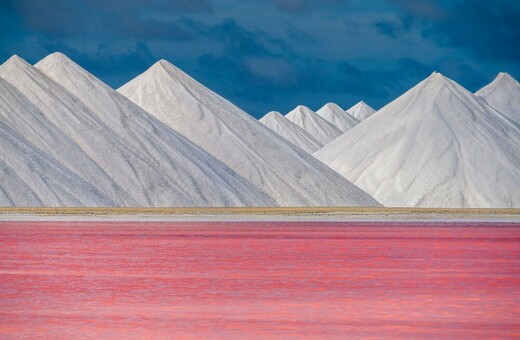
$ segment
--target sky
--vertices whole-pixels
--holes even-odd
[[[0,0],[0,63],[16,54],[33,64],[54,51],[62,52],[112,87],[117,88],[138,75],[160,59],[168,60],[211,89],[230,100],[257,118],[272,110],[277,110],[285,114],[300,103],[316,110],[328,102],[334,102],[347,109],[362,99],[377,110],[435,71],[455,80],[473,92],[486,85],[502,70],[520,80],[520,1],[512,0],[221,0]]]

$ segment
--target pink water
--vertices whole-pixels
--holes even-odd
[[[0,227],[0,338],[187,338],[341,338],[350,337],[461,338],[520,337],[520,224],[288,223],[1,223]]]

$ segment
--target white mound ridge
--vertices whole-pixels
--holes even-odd
[[[362,121],[374,114],[376,111],[371,107],[361,100],[360,102],[355,105],[346,111],[347,113],[361,121]]]
[[[379,205],[374,199],[351,183],[304,151],[288,142],[252,117],[228,101],[208,89],[168,62],[163,60],[156,63],[148,70],[119,89],[120,92],[175,130],[218,159],[259,188],[274,198],[279,205],[288,206],[346,206]]]
[[[495,80],[477,92],[475,93],[486,100],[486,102],[519,124],[520,124],[520,83],[508,74],[506,73],[499,73]]]
[[[432,207],[451,207],[455,208],[470,207],[520,207],[520,128],[514,122],[456,83],[435,72],[409,91],[377,112],[374,116],[355,127],[314,154],[318,158],[371,194],[386,206]]]
[[[324,145],[341,135],[342,131],[336,127],[307,107],[302,105],[299,105],[285,116],[290,121],[299,126]]]
[[[260,122],[285,139],[305,151],[311,154],[324,146],[304,130],[284,117],[282,114],[276,111],[271,111],[259,120]]]
[[[358,124],[359,124],[360,120],[352,116],[336,104],[334,103],[327,103],[320,109],[316,113],[320,116],[339,129],[343,132],[345,132],[349,130]]]
[[[21,196],[16,200],[6,194],[0,205],[33,205],[35,194],[40,198],[38,205],[53,206],[132,206],[147,207],[176,206],[220,206],[275,205],[274,200],[224,165],[155,119],[142,109],[103,83],[61,54],[57,53],[49,56],[37,64],[37,69],[15,56],[0,66],[0,77],[11,84],[11,88],[3,88],[0,97],[8,101],[0,113],[0,121],[39,149],[4,160],[16,175],[24,169],[18,169],[17,161],[29,163],[37,152],[42,159],[52,158],[57,171],[48,173],[42,180],[50,187],[58,182],[60,191],[45,191],[28,179],[26,201]],[[58,173],[64,173],[75,180],[62,181]],[[39,169],[35,168],[33,176],[40,179]],[[9,181],[2,181],[1,187],[9,186]],[[76,201],[70,199],[71,193],[78,197]]]

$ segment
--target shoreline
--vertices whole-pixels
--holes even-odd
[[[520,209],[480,209],[422,208],[382,208],[360,207],[278,207],[270,208],[264,207],[246,208],[238,208],[0,208],[0,222],[17,221],[151,221],[187,221],[201,222],[208,221],[222,222],[229,221],[303,221],[348,222],[362,221],[429,222],[484,222],[488,221],[499,222],[515,222],[520,223]]]

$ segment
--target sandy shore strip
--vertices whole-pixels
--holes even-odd
[[[490,221],[520,223],[520,209],[489,209],[407,208],[324,207],[267,207],[243,208],[238,208],[0,208],[0,221],[328,221],[332,222],[351,221],[430,221],[434,222],[445,221],[477,222],[482,221]]]

